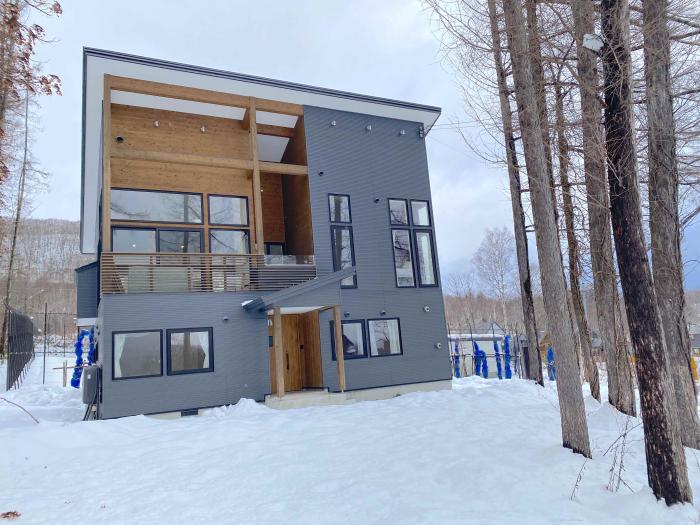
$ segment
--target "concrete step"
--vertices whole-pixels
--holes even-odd
[[[331,393],[326,390],[315,390],[311,391],[293,392],[287,393],[281,398],[276,395],[270,394],[265,397],[265,405],[271,408],[278,409],[286,409],[303,408],[313,406],[319,406],[340,405],[355,401],[348,398],[346,393]]]

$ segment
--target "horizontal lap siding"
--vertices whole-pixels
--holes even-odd
[[[358,288],[341,290],[341,310],[350,314],[343,319],[361,319],[380,318],[383,309],[386,317],[400,317],[404,355],[351,360],[345,362],[348,390],[445,379],[450,377],[443,298],[440,288],[396,289],[387,198],[430,200],[430,187],[424,139],[419,136],[420,124],[416,123],[305,106],[305,121],[316,262],[320,273],[332,272],[332,262],[328,198],[329,193],[350,194]],[[324,384],[334,390],[338,389],[336,367],[331,358],[329,311],[320,316],[324,375]],[[436,343],[441,343],[441,350],[435,348]],[[424,312],[424,306],[429,306],[430,312]]]
[[[82,267],[75,271],[75,277],[77,300],[77,318],[97,318],[99,275],[99,268],[97,263],[93,263]]]

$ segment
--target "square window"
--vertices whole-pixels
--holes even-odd
[[[213,371],[213,345],[212,328],[195,328],[197,329],[167,330],[168,366],[168,374],[170,375]]]
[[[248,209],[247,197],[221,196],[211,195],[208,197],[209,209],[209,220],[210,224],[228,225],[235,226],[249,226]]]
[[[402,355],[402,350],[399,321],[396,317],[392,319],[380,319],[368,320],[368,325],[370,348],[370,356],[373,357],[395,355]]]
[[[348,195],[339,195],[329,194],[329,207],[330,221],[337,223],[350,223],[351,221],[350,200]]]
[[[402,199],[389,199],[390,225],[408,225],[409,223],[408,210],[407,205],[407,201]]]
[[[430,218],[429,205],[428,201],[412,200],[411,203],[411,212],[413,224],[415,226],[430,226],[431,224]]]
[[[162,375],[162,362],[161,358],[162,336],[161,331],[145,331],[141,332],[113,332],[112,346],[113,362],[113,379],[121,379],[158,376]]]
[[[216,230],[212,229],[210,232],[210,252],[214,254],[248,254],[250,251],[250,245],[249,232],[246,230]]]
[[[344,359],[354,359],[367,357],[365,345],[365,329],[363,320],[350,320],[346,321],[341,321],[343,344],[343,353]],[[334,329],[334,321],[331,321],[332,360],[336,360],[335,338]]]

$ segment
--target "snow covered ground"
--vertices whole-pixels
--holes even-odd
[[[389,400],[276,412],[245,399],[235,406],[210,410],[203,416],[166,421],[142,416],[106,421],[80,423],[83,411],[78,390],[61,388],[61,370],[47,372],[48,385],[41,386],[41,359],[36,359],[22,388],[2,395],[23,405],[42,421],[38,425],[18,409],[0,400],[0,512],[16,511],[22,514],[16,523],[180,523],[482,523],[673,524],[698,522],[700,505],[668,507],[656,501],[645,483],[645,463],[640,425],[628,435],[621,483],[617,493],[607,490],[615,448],[604,454],[625,427],[627,418],[588,397],[586,401],[594,458],[590,461],[561,448],[556,392],[551,386],[544,390],[521,380],[502,381],[472,378],[456,381],[452,391],[410,394]],[[688,465],[696,498],[700,502],[700,453],[687,449]],[[63,358],[51,356],[51,366],[59,366]]]

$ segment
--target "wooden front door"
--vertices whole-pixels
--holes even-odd
[[[303,358],[301,348],[301,338],[299,332],[299,319],[297,315],[282,315],[282,342],[284,355],[285,377],[285,391],[297,391],[302,389],[303,385]]]

